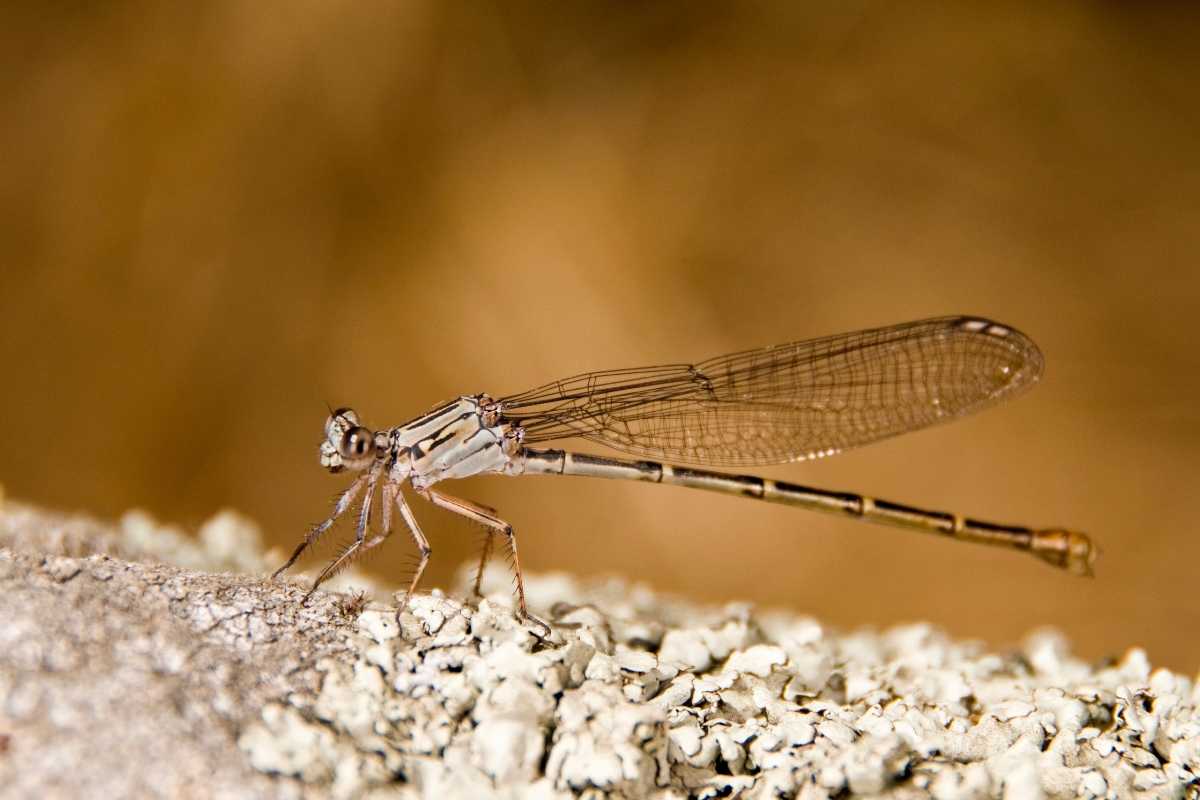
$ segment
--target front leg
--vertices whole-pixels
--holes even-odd
[[[369,525],[371,509],[378,476],[378,472],[372,472],[366,478],[366,489],[364,501],[360,511],[355,540],[347,549],[324,568],[302,600],[306,601],[312,595],[323,582],[348,565],[364,545],[364,541]],[[376,538],[381,541],[387,534],[386,530],[381,536]],[[373,539],[372,546],[376,543]]]
[[[272,580],[276,578],[293,565],[305,549],[315,544],[322,534],[329,529],[340,516],[349,508],[369,478],[364,474],[355,479],[353,483],[338,497],[331,515],[321,523],[313,527],[296,548],[290,558],[270,576]]]
[[[461,515],[496,531],[506,537],[512,558],[518,604],[518,615],[520,619],[533,621],[545,630],[549,636],[549,626],[544,622],[530,615],[527,610],[523,577],[519,561],[516,539],[512,526],[492,513],[484,507],[470,501],[450,496],[432,489],[417,489],[418,493],[436,506]]]

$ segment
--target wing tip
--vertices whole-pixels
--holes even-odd
[[[954,319],[954,328],[965,333],[982,336],[1003,343],[1008,349],[1019,357],[1019,367],[1008,374],[1007,386],[1010,391],[1019,391],[1036,383],[1044,373],[1045,361],[1042,352],[1033,340],[1015,327],[985,317],[972,315],[962,315]]]

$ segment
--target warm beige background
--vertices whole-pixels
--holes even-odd
[[[676,489],[572,479],[473,478],[459,492],[502,509],[517,527],[528,569],[626,573],[695,597],[789,605],[846,627],[924,618],[1002,644],[1043,623],[1063,627],[1089,658],[1144,644],[1155,662],[1191,671],[1200,666],[1196,484],[1200,437],[1195,319],[1200,306],[1199,29],[1182,4],[1055,4],[950,10],[881,3],[471,5],[232,2],[2,12],[0,236],[4,434],[0,478],[11,496],[112,515],[135,505],[191,526],[226,505],[259,519],[274,543],[290,546],[343,483],[315,463],[325,404],[355,404],[375,424],[396,424],[459,392],[509,393],[584,369],[641,365],[957,311],[995,316],[1032,334],[1048,355],[1047,379],[1028,397],[980,417],[822,462],[763,470],[768,475],[1014,522],[1070,525],[1093,533],[1106,550],[1095,581],[1074,580],[1024,557],[816,515]],[[467,524],[420,507],[436,550],[428,585],[443,584],[477,542]],[[369,566],[395,576],[411,551],[400,538]]]

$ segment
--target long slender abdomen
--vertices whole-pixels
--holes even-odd
[[[1096,552],[1087,536],[1080,533],[1055,529],[1037,530],[1028,527],[985,522],[946,512],[933,511],[863,496],[855,493],[830,491],[748,475],[737,475],[654,462],[629,460],[555,450],[524,449],[516,458],[519,465],[514,474],[554,474],[643,481],[695,488],[854,517],[880,523],[944,535],[950,538],[1026,551],[1051,564],[1075,574],[1090,575]]]

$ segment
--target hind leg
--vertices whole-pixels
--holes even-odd
[[[473,502],[443,494],[433,489],[422,489],[418,493],[437,506],[482,524],[506,537],[512,559],[518,605],[518,617],[523,620],[531,620],[544,629],[549,634],[549,626],[545,623],[529,614],[527,609],[523,576],[520,565],[515,534],[511,525],[498,517],[488,509]]]
[[[493,540],[495,535],[491,527],[485,527],[485,538],[473,586],[473,595],[477,598],[482,597],[481,586],[481,582],[483,577],[486,564],[490,557],[493,546]]]

